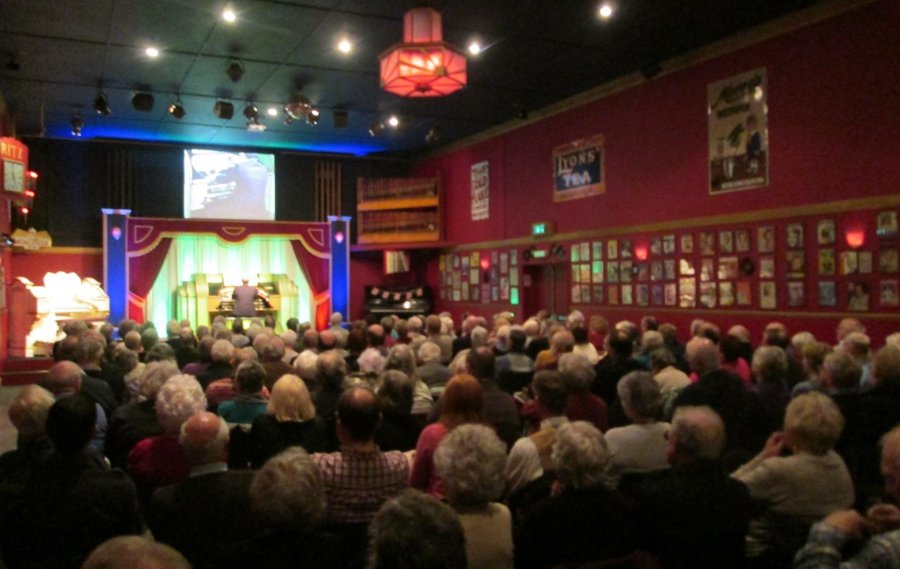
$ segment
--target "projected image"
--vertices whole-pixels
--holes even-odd
[[[220,219],[275,220],[275,178],[274,155],[242,152],[228,152],[200,149],[189,149],[184,151],[184,218]]]

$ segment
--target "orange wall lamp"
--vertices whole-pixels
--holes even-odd
[[[381,87],[387,91],[405,97],[436,97],[449,95],[465,87],[467,80],[467,60],[461,51],[442,40],[441,14],[432,8],[414,8],[404,14],[404,34],[403,43],[396,44],[379,56]]]

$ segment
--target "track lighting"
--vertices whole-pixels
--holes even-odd
[[[252,102],[248,102],[243,111],[244,117],[249,121],[258,121],[259,117],[258,107]]]
[[[316,108],[312,108],[307,115],[307,123],[314,126],[318,124],[320,115],[320,111]]]
[[[71,135],[78,137],[82,136],[82,131],[84,126],[84,122],[80,113],[77,113],[71,120]]]
[[[135,92],[131,100],[134,110],[142,112],[151,112],[155,102],[155,98],[151,93],[141,92]]]
[[[111,109],[109,105],[107,95],[101,90],[99,90],[94,102],[94,108],[97,113],[104,116],[109,116],[111,113]]]
[[[176,100],[171,103],[168,108],[168,111],[171,116],[176,119],[179,120],[186,116],[186,112],[180,99],[181,98],[176,98]]]

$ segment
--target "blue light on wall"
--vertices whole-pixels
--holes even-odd
[[[331,226],[330,236],[331,240],[331,290],[332,312],[340,312],[346,321],[350,320],[349,285],[349,228],[350,217],[338,216],[327,216]]]
[[[103,216],[104,244],[104,283],[106,292],[110,300],[110,309],[109,322],[118,323],[127,316],[128,296],[127,228],[130,210],[118,209],[102,209]]]

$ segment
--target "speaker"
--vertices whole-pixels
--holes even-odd
[[[348,111],[344,110],[333,110],[333,124],[334,128],[346,128],[349,122],[348,117]]]
[[[229,120],[233,117],[234,111],[234,106],[231,102],[217,101],[214,107],[214,113],[217,118],[224,120]]]
[[[139,92],[134,94],[131,101],[134,109],[141,112],[151,112],[155,102],[154,96],[151,93]]]

